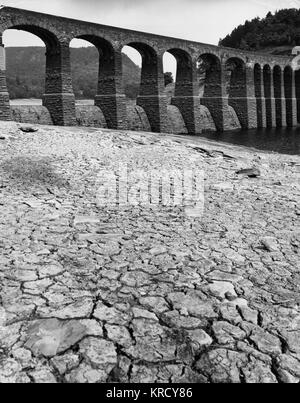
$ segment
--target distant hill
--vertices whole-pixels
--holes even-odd
[[[300,9],[293,8],[291,9],[283,9],[278,11],[273,14],[270,11],[263,20],[258,17],[250,21],[246,21],[243,25],[240,25],[224,38],[220,40],[219,45],[222,46],[254,51],[263,51],[269,53],[280,55],[291,55],[291,49],[295,46],[300,45]]]
[[[45,47],[6,47],[7,63],[7,80],[9,93],[11,99],[22,98],[41,98],[44,92],[45,68]],[[84,48],[71,48],[71,63],[73,83],[73,87],[76,98],[88,99],[94,97],[96,93],[98,78],[98,69],[99,53],[95,47],[86,47]],[[123,54],[123,77],[125,93],[130,98],[134,98],[137,94],[139,86],[140,76],[140,69],[127,55]]]

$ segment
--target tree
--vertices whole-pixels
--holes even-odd
[[[173,83],[174,81],[173,77],[172,72],[165,72],[164,75],[164,82],[166,87],[169,84]]]
[[[273,14],[269,12],[264,19],[255,18],[250,21],[245,21],[244,25],[240,25],[224,38],[220,40],[219,45],[222,46],[255,51],[258,50],[271,49],[271,52],[282,54],[289,53],[292,46],[295,44],[299,43],[300,33],[300,9],[282,9]],[[286,49],[275,49],[280,47],[286,47]]]

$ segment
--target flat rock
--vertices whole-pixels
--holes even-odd
[[[86,327],[82,325],[77,321],[70,321],[64,322],[57,319],[47,319],[43,320],[39,320],[32,323],[29,327],[26,333],[26,341],[23,347],[30,349],[34,356],[52,357],[66,350],[81,340],[86,334]]]
[[[203,348],[203,347],[207,347],[211,345],[213,342],[212,338],[203,330],[201,329],[194,329],[196,330],[191,330],[187,331],[188,337],[191,341],[195,352],[197,352]]]
[[[252,178],[260,177],[261,175],[261,173],[259,169],[257,168],[248,168],[246,169],[242,169],[235,172],[239,175],[244,175],[249,177]]]
[[[93,308],[93,301],[88,298],[83,298],[60,308],[58,307],[43,307],[38,310],[39,315],[43,317],[47,317],[51,316],[61,319],[84,318],[89,316],[92,312]]]
[[[214,295],[220,298],[225,299],[227,293],[228,293],[234,297],[237,297],[234,287],[230,282],[218,281],[214,281],[213,283],[208,285],[208,290]]]
[[[97,366],[103,366],[108,374],[113,367],[117,362],[117,355],[116,348],[113,343],[113,342],[102,339],[92,337],[88,337],[80,343],[80,352],[93,364]]]
[[[126,324],[129,318],[129,314],[120,311],[113,307],[109,307],[105,305],[100,302],[101,303],[98,303],[93,315],[96,319],[107,322],[107,323],[112,324],[122,325]]]
[[[224,345],[229,343],[233,343],[238,340],[243,340],[246,336],[246,332],[241,329],[237,326],[232,325],[227,322],[220,321],[214,323],[212,328],[213,328],[214,333],[217,340],[220,345]]]
[[[277,370],[281,379],[282,382],[287,383],[299,383],[300,373],[300,361],[295,358],[291,356],[286,354],[282,354],[276,358]]]
[[[156,315],[155,314],[144,309],[138,308],[134,307],[136,308],[132,308],[132,310],[134,318],[143,318],[154,321],[158,321],[158,319]]]
[[[71,384],[76,383],[81,383],[79,384],[88,383],[94,384],[97,383],[104,383],[107,381],[108,375],[106,371],[98,368],[96,369],[90,364],[83,362],[76,368],[66,375],[66,381]]]
[[[175,309],[176,309],[180,312],[182,310],[193,316],[200,318],[214,318],[218,316],[214,309],[213,302],[203,301],[195,294],[190,294],[185,295],[184,293],[172,293],[168,295],[168,298],[172,303]]]
[[[261,239],[261,243],[267,251],[271,252],[275,252],[279,251],[277,239],[273,237],[265,237]]]
[[[262,352],[266,354],[271,354],[269,355],[281,353],[282,349],[281,348],[281,343],[279,338],[269,333],[262,331],[264,330],[257,329],[251,333],[250,338],[256,345],[258,349]]]
[[[30,372],[30,376],[34,379],[35,383],[37,383],[44,384],[42,383],[48,384],[52,384],[57,383],[56,379],[52,372],[51,373],[50,368],[39,368],[35,370]]]
[[[22,132],[27,133],[33,133],[38,131],[38,129],[34,127],[30,126],[22,126],[19,128]]]
[[[228,350],[221,348],[217,348],[201,355],[201,357],[196,363],[196,367],[200,372],[206,376],[210,377],[213,383],[240,383],[240,368],[246,365],[248,361],[247,355],[246,354]]]
[[[73,369],[77,367],[78,367],[79,361],[79,356],[76,354],[72,352],[68,352],[65,354],[54,357],[51,361],[51,362],[59,373],[60,375],[64,375],[67,371],[69,372]]]
[[[119,345],[126,347],[132,346],[133,342],[133,341],[127,328],[123,326],[112,325],[106,324],[105,327],[107,334],[108,339]]]

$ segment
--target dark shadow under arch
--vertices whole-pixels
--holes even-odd
[[[292,128],[293,124],[293,76],[293,72],[291,66],[286,66],[284,70],[284,89],[286,101],[286,114],[287,126]]]
[[[185,51],[181,49],[173,48],[166,51],[175,57],[177,65],[177,71],[175,81],[175,96],[193,96],[193,86],[192,88],[193,80],[193,68],[192,59],[190,55]]]
[[[261,67],[257,62],[254,67],[254,79],[255,93],[257,109],[257,124],[258,128],[262,128],[264,125],[263,107],[262,100],[263,96],[262,89],[262,71]]]
[[[269,65],[265,65],[263,69],[263,74],[264,92],[266,111],[266,123],[267,127],[272,127],[273,125],[272,101],[271,96],[272,98],[272,88],[271,90],[272,82],[272,73],[271,68]]]
[[[295,73],[295,89],[296,93],[297,107],[297,122],[300,123],[300,70],[296,70]]]
[[[274,95],[275,101],[276,121],[276,125],[277,127],[281,127],[283,126],[282,115],[283,110],[282,109],[282,95],[283,97],[282,90],[282,71],[280,66],[276,65],[273,70],[273,75]]]
[[[203,89],[203,98],[222,97],[221,80],[221,62],[219,58],[213,54],[206,53],[199,56],[198,61],[198,70],[200,81],[202,81]]]

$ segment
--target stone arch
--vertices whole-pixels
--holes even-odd
[[[71,80],[68,79],[70,75],[66,74],[67,78],[61,74],[61,55],[63,51],[64,44],[61,42],[56,34],[40,25],[32,24],[21,21],[20,23],[7,21],[5,25],[1,27],[1,36],[8,30],[18,30],[30,33],[38,37],[44,42],[46,49],[45,87],[43,99],[43,104],[49,111],[54,124],[62,124],[66,123],[71,124],[75,124],[75,112],[65,123],[64,118],[60,112],[57,112],[59,103],[56,98],[55,107],[53,102],[48,102],[50,94],[59,93],[69,94],[72,99],[72,85]],[[6,72],[1,71],[1,86],[2,90],[7,88],[6,83]],[[7,99],[4,100],[8,107],[1,107],[1,116],[4,111],[9,109],[9,97],[7,94]],[[70,72],[65,70],[65,73],[69,73]],[[75,103],[74,105],[74,112],[75,110]],[[66,60],[67,55],[65,55]]]
[[[78,105],[77,99],[83,98],[84,99],[93,99],[94,101],[97,92],[99,69],[99,53],[96,47],[92,44],[84,39],[76,37],[70,41],[70,53],[72,77],[73,90],[76,100],[76,108]],[[85,67],[88,67],[90,75],[88,82],[85,78]],[[79,64],[75,70],[74,66],[75,62]],[[92,82],[89,80],[92,78]]]
[[[236,113],[240,122],[242,128],[248,128],[248,117],[247,94],[247,87],[246,66],[245,62],[241,59],[237,57],[231,57],[225,61],[226,78],[227,78],[226,86],[228,97],[228,105],[232,107]]]
[[[137,98],[139,94],[140,88],[141,79],[142,61],[142,57],[139,51],[138,51],[132,47],[126,45],[122,49],[122,56],[123,60],[122,67],[122,79],[124,90],[125,95],[131,104],[136,104]],[[132,71],[128,77],[128,68]],[[132,65],[129,68],[129,62]]]
[[[267,127],[273,127],[273,114],[272,103],[273,93],[272,84],[273,86],[272,79],[272,71],[270,65],[266,64],[263,68],[263,73],[264,95],[265,99],[266,117],[266,123]]]
[[[172,112],[171,116],[176,116],[176,121],[179,122],[181,114],[181,120],[184,120],[180,124],[182,133],[186,133],[186,129],[190,134],[196,134],[201,130],[199,126],[200,108],[200,98],[196,99],[194,97],[196,92],[195,87],[196,82],[195,77],[196,70],[195,65],[190,54],[185,50],[178,48],[171,48],[166,51],[174,57],[176,61],[176,73],[174,95],[171,101],[172,108],[168,110]],[[170,124],[173,133],[174,131],[174,127],[171,117]],[[175,111],[174,107],[177,107],[177,111]],[[185,130],[183,128],[185,124]],[[176,127],[176,132],[178,132]]]
[[[222,74],[221,62],[218,56],[211,53],[202,53],[198,58],[197,62],[199,93],[201,105],[205,106],[209,111],[212,117],[218,131],[223,131],[224,127],[223,105]]]
[[[202,98],[208,98],[217,97],[221,96],[222,92],[221,85],[221,61],[216,55],[208,53],[204,53],[199,56],[198,60],[199,84],[203,86],[202,93]]]
[[[60,45],[59,44],[59,39],[57,35],[51,31],[50,30],[38,25],[32,24],[28,24],[24,23],[16,24],[13,23],[9,24],[5,24],[7,25],[2,29],[2,34],[7,30],[13,29],[16,30],[20,30],[31,33],[32,34],[38,37],[44,42],[46,47],[49,48],[55,48]]]
[[[154,90],[158,90],[160,85],[163,83],[159,81],[157,76],[159,67],[162,67],[162,61],[158,58],[158,54],[154,48],[147,44],[138,42],[130,42],[125,45],[132,47],[138,51],[141,55],[142,59],[142,71],[141,75],[140,96],[152,95]],[[159,90],[163,90],[162,86]],[[161,64],[161,66],[158,65]]]
[[[162,55],[159,55],[153,47],[145,43],[132,41],[123,45],[128,46],[133,48],[139,52],[142,58],[142,63],[141,80],[139,92],[139,96],[137,98],[137,105],[143,108],[146,113],[151,126],[151,130],[154,132],[169,132],[167,105],[167,100],[164,95],[164,87],[163,64]]]
[[[55,37],[60,40],[66,36],[64,25],[62,21],[58,24],[57,23],[59,17],[53,15],[49,15],[27,10],[3,6],[1,6],[0,32],[3,32],[8,29],[19,29],[30,32],[36,35],[43,30],[44,32],[49,33]],[[35,32],[28,31],[33,29]]]
[[[168,104],[170,104],[171,100],[175,93],[175,87],[177,72],[178,63],[176,58],[172,53],[167,50],[163,54],[163,65],[164,81],[167,99],[168,99]],[[166,82],[165,75],[166,73],[170,73],[172,74],[173,82]]]
[[[0,47],[2,63],[1,64],[5,70],[3,73],[4,85],[6,73],[7,75],[7,97],[9,100],[9,107],[7,110],[13,120],[18,121],[49,124],[53,124],[50,114],[47,108],[42,105],[42,98],[45,91],[45,82],[46,52],[45,43],[38,37],[28,32],[12,29],[8,29],[4,31],[2,39],[6,46],[14,46],[15,48],[6,49],[7,55],[4,48]],[[16,62],[15,57],[23,61],[25,65],[23,66]],[[34,47],[27,48],[25,45],[33,41]],[[25,73],[28,68],[31,72],[29,75]],[[0,97],[3,97],[3,92]],[[5,84],[2,88],[5,88]]]
[[[91,34],[79,34],[74,39],[80,39],[88,42],[95,46],[98,51],[99,57],[99,63],[97,85],[97,89],[95,97],[95,106],[100,108],[104,116],[108,128],[125,128],[126,124],[126,106],[122,83],[122,59],[121,52],[115,49],[110,41],[101,37]]]
[[[281,127],[283,126],[282,113],[283,113],[282,100],[283,95],[282,92],[282,70],[280,66],[276,65],[273,69],[273,79],[274,91],[275,105],[276,121],[276,125],[277,127]]]
[[[265,126],[264,121],[265,117],[264,115],[265,109],[263,103],[263,97],[264,95],[262,89],[262,69],[260,64],[256,63],[254,66],[254,81],[255,93],[257,109],[257,124],[258,128],[261,128]]]
[[[63,47],[68,46],[68,41],[65,43],[61,42],[56,34],[45,28],[38,25],[24,24],[17,25],[11,25],[6,29],[15,29],[25,31],[37,36],[45,43],[46,49],[46,70],[45,89],[45,93],[52,93],[55,91],[61,90],[61,92],[72,93],[72,84],[69,79],[68,81],[61,80],[61,77],[57,74],[57,70],[61,67],[61,63],[60,56],[63,51]],[[67,54],[63,55],[66,59]],[[53,72],[55,69],[55,73]]]
[[[175,96],[193,96],[193,88],[190,86],[193,81],[193,66],[192,59],[188,52],[181,49],[173,48],[166,50],[175,57],[177,64],[177,71],[175,81]]]
[[[287,124],[288,128],[293,126],[293,84],[294,86],[293,79],[293,71],[291,67],[292,66],[286,66],[284,70],[284,88],[286,104],[286,116]]]
[[[229,99],[232,98],[242,98],[247,96],[246,88],[246,81],[245,62],[241,59],[237,57],[232,57],[226,60],[225,66],[228,76],[227,90]]]
[[[122,62],[121,58],[118,58],[118,55],[110,41],[94,35],[84,34],[76,37],[75,39],[81,39],[86,41],[90,43],[96,47],[99,53],[99,64],[98,87],[98,94],[104,95],[109,94],[115,93],[115,92],[119,83],[121,86],[122,78],[120,74],[120,69]]]
[[[300,123],[300,69],[296,70],[295,71],[295,90],[297,106],[297,122]]]
[[[0,32],[11,29],[23,30],[37,36],[45,43],[46,51],[45,92],[43,98],[43,105],[49,110],[52,120],[55,125],[76,125],[75,110],[75,98],[73,92],[71,74],[69,43],[69,39],[65,33],[56,31],[55,24],[50,24],[46,21],[38,17],[27,13],[22,15],[17,15],[10,19],[8,19],[0,25]]]

